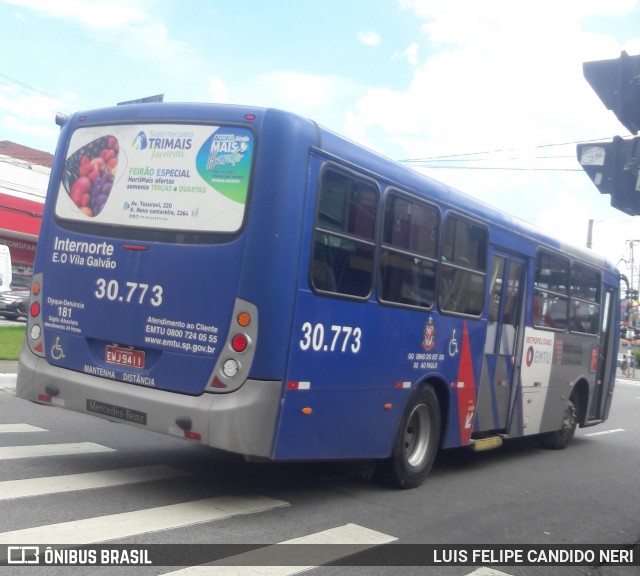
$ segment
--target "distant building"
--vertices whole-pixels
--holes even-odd
[[[0,244],[8,245],[11,253],[14,285],[30,285],[37,242],[40,230],[44,203],[53,159],[51,154],[4,140],[0,142]]]

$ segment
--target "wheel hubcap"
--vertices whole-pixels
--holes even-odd
[[[419,467],[424,464],[424,460],[427,453],[430,438],[429,415],[427,406],[423,404],[415,407],[409,418],[405,432],[404,439],[405,454],[408,464],[413,467]]]
[[[563,423],[563,432],[570,432],[573,428],[577,419],[576,410],[574,404],[570,402],[565,413]]]

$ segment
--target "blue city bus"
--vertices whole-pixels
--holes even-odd
[[[464,446],[479,450],[499,446],[504,439],[537,435],[544,445],[560,450],[570,442],[576,428],[602,423],[608,416],[614,386],[618,340],[620,275],[615,266],[588,250],[571,247],[492,207],[354,143],[304,118],[279,110],[226,105],[155,103],[128,105],[83,112],[57,120],[62,128],[52,169],[35,264],[25,344],[21,352],[16,395],[24,399],[135,426],[265,461],[352,460],[376,461],[382,475],[401,488],[417,487],[427,476],[438,450]]]

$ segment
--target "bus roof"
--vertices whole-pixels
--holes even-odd
[[[162,102],[134,104],[77,112],[69,117],[59,117],[55,120],[60,126],[81,124],[84,120],[104,122],[123,120],[148,122],[173,118],[186,121],[204,122],[208,120],[236,122],[243,121],[259,125],[269,118],[280,117],[280,121],[297,124],[310,133],[317,143],[315,148],[323,153],[367,171],[373,176],[398,188],[432,200],[507,231],[529,238],[542,245],[571,254],[595,266],[607,268],[613,273],[618,273],[617,267],[609,258],[589,249],[562,241],[530,223],[469,194],[456,189],[430,177],[398,161],[388,158],[313,121],[293,113],[274,108],[227,104]]]

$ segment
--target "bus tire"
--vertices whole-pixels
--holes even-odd
[[[579,407],[576,393],[572,394],[568,402],[563,415],[562,426],[559,430],[542,434],[540,437],[541,444],[546,448],[557,450],[565,449],[573,439],[578,422]]]
[[[397,430],[391,457],[382,463],[383,473],[387,480],[393,485],[402,489],[409,489],[419,486],[430,472],[440,443],[441,421],[440,407],[437,395],[431,386],[426,386],[417,390],[410,398]]]

